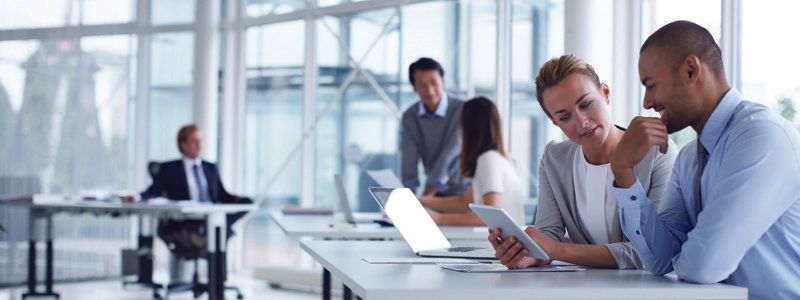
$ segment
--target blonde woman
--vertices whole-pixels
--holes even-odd
[[[610,111],[611,100],[609,87],[601,82],[593,67],[571,54],[549,60],[543,65],[535,81],[537,100],[549,119],[569,138],[565,141],[548,143],[539,166],[539,199],[534,226],[526,228],[526,233],[534,239],[552,259],[593,267],[627,269],[644,268],[637,254],[622,232],[617,211],[617,202],[612,191],[613,175],[610,168],[610,161],[625,129],[613,124]],[[676,155],[675,145],[671,145],[665,155],[656,147],[650,150],[634,170],[651,199],[655,202],[660,200],[668,182]],[[497,258],[509,268],[523,268],[549,263],[526,257],[527,251],[514,237],[501,241],[499,229],[491,229],[489,239],[496,251]],[[572,242],[563,242],[566,232]]]

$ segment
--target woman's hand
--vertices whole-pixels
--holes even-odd
[[[539,231],[533,227],[530,226],[525,229],[525,233],[532,238],[537,245],[552,259],[558,259],[554,257],[559,257],[562,249],[562,243],[555,241],[549,238]]]
[[[526,256],[528,251],[521,242],[520,242],[513,236],[505,240],[501,238],[501,228],[490,228],[488,238],[496,253],[495,256],[502,264],[510,269],[517,269],[524,268],[547,265],[551,261],[540,260]]]
[[[433,201],[436,201],[436,197],[433,195],[423,195],[420,199],[421,204],[425,207],[428,208]]]

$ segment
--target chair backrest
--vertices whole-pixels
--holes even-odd
[[[148,163],[148,170],[149,174],[153,180],[157,176],[160,170],[161,163],[160,162],[152,161]]]

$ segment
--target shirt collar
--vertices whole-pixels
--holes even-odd
[[[743,98],[735,88],[730,88],[723,97],[720,102],[714,110],[704,126],[698,140],[709,153],[713,153],[714,150],[722,134],[727,127],[731,118],[732,118],[736,108],[743,100]]]
[[[421,100],[418,105],[418,116],[432,115],[444,118],[447,112],[449,101],[448,97],[446,93],[442,93],[441,99],[438,104],[436,109],[432,114],[428,114],[423,102]]]
[[[184,156],[183,158],[183,162],[185,166],[192,167],[192,166],[197,165],[198,167],[201,166],[201,160],[199,157],[194,159]]]

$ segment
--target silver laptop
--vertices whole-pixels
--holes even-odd
[[[334,178],[337,189],[339,201],[339,206],[344,216],[346,222],[351,224],[360,223],[371,223],[376,220],[372,218],[365,218],[363,217],[359,218],[355,217],[350,205],[343,182],[342,177],[338,174],[334,174]]]
[[[453,247],[410,189],[406,188],[386,188],[370,187],[369,191],[398,230],[403,238],[416,255],[428,257],[445,257],[491,259],[496,259],[494,249],[478,247]]]

